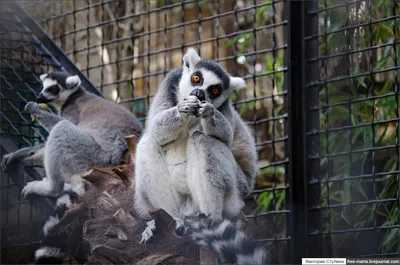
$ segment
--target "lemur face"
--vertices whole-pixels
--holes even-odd
[[[37,98],[37,103],[48,103],[53,102],[62,104],[72,94],[80,87],[81,81],[78,76],[69,76],[68,74],[61,72],[52,72],[54,73],[42,74],[40,78],[43,84],[43,88],[41,92]]]
[[[194,95],[198,97],[200,101],[207,101],[212,103],[217,108],[229,98],[233,90],[242,88],[246,86],[244,79],[237,77],[232,77],[217,63],[200,58],[194,49],[190,48],[183,57],[183,71],[181,80],[179,85],[180,97],[184,98],[190,95]]]

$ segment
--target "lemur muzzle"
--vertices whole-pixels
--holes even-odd
[[[202,102],[203,101],[205,101],[205,91],[200,89],[195,89],[189,94],[195,96]]]

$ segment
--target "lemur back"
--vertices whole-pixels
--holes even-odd
[[[208,215],[213,219],[230,218],[237,216],[243,207],[243,199],[252,190],[255,180],[257,168],[257,156],[254,139],[250,131],[230,103],[229,97],[234,89],[239,89],[245,86],[244,79],[230,76],[219,65],[214,62],[201,59],[192,48],[183,57],[183,66],[169,73],[162,83],[151,104],[146,122],[146,127],[137,147],[135,181],[135,206],[139,214],[148,218],[148,211],[161,207],[176,218],[201,213]]]
[[[5,170],[10,163],[17,160],[27,161],[37,159],[45,167],[46,177],[41,181],[28,182],[22,191],[24,197],[32,193],[45,196],[59,197],[67,185],[82,185],[81,175],[89,166],[110,166],[119,165],[122,161],[123,155],[127,150],[126,136],[131,135],[140,136],[142,129],[133,113],[116,103],[90,93],[80,86],[81,82],[78,76],[71,76],[63,72],[55,72],[41,75],[40,78],[43,84],[43,88],[37,99],[38,103],[50,103],[56,107],[58,115],[42,110],[37,103],[28,102],[25,107],[25,111],[31,114],[49,133],[47,141],[40,146],[23,148],[13,153],[4,156],[1,163],[2,169]]]

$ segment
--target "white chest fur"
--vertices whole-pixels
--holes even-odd
[[[185,194],[189,193],[186,174],[188,173],[186,169],[187,165],[187,147],[190,137],[194,131],[199,130],[200,125],[197,123],[190,122],[190,126],[186,130],[182,132],[178,139],[174,141],[163,147],[165,154],[165,159],[169,172],[169,176],[174,187],[176,187],[179,192]]]

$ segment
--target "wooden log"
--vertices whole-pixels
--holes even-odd
[[[204,248],[200,248],[199,253],[200,251],[200,265],[219,265],[218,258],[216,254],[216,253]]]
[[[155,223],[156,229],[161,231],[165,237],[170,238],[181,238],[176,234],[175,230],[176,226],[176,222],[165,210],[161,209],[157,209],[157,210],[150,212],[149,213],[154,220],[155,220]]]
[[[122,184],[123,182],[120,178],[109,169],[97,168],[90,168],[83,174],[82,178],[95,186],[99,189],[107,189],[107,187],[112,186],[116,186]]]
[[[136,149],[138,141],[138,137],[135,135],[130,135],[126,137],[126,139],[128,146],[128,150],[130,158],[130,164],[134,167],[135,162],[134,164],[136,153]]]

